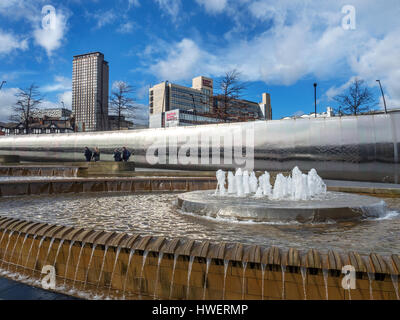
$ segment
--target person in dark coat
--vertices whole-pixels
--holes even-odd
[[[96,147],[94,150],[93,154],[93,158],[95,162],[101,161],[100,160],[100,152],[98,148]]]
[[[115,149],[114,154],[115,163],[116,162],[121,162],[122,160],[122,155],[120,150],[119,149]]]
[[[91,150],[87,147],[85,147],[85,151],[84,155],[86,159],[87,162],[90,162],[92,158],[92,154],[93,155]]]
[[[122,157],[124,162],[128,162],[131,156],[131,152],[125,147],[123,147]]]

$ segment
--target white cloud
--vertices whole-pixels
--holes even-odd
[[[19,92],[19,88],[6,88],[2,87],[4,88],[0,91],[0,121],[5,122],[10,122],[10,117],[13,113],[13,107],[16,103],[18,99],[15,95]],[[59,101],[55,102],[48,100],[43,100],[39,107],[40,109],[55,108],[62,108],[62,100],[67,108],[71,109],[72,101],[72,91],[67,91],[62,93],[57,96],[58,100]]]
[[[130,33],[133,31],[135,26],[133,22],[128,21],[128,22],[121,24],[119,28],[118,27],[117,32],[125,34]]]
[[[72,109],[72,91],[67,91],[62,93],[57,96],[58,98],[59,103],[61,106],[63,101],[65,107],[68,109]]]
[[[366,43],[363,51],[356,55],[351,56],[349,60],[349,68],[355,75],[350,78],[347,82],[340,86],[330,88],[326,93],[328,100],[332,100],[334,96],[338,95],[348,88],[355,77],[365,80],[365,84],[373,88],[380,88],[376,81],[378,78],[382,82],[385,92],[388,108],[400,108],[400,61],[399,57],[400,47],[400,40],[398,36],[400,32],[400,27],[391,32],[381,39],[372,38]],[[383,108],[383,98],[379,96],[381,108]]]
[[[8,54],[15,50],[24,50],[28,49],[28,41],[25,39],[20,39],[20,37],[16,36],[11,33],[7,33],[3,31],[0,28],[0,54]]]
[[[133,7],[140,7],[140,4],[139,0],[128,0],[128,9],[129,9]]]
[[[328,80],[347,79],[344,84],[330,89],[324,97],[331,98],[337,93],[345,89],[351,79],[356,76],[366,81],[371,87],[376,86],[376,78],[382,80],[389,103],[400,107],[400,26],[400,7],[397,0],[390,0],[383,2],[368,0],[355,0],[351,3],[356,7],[357,21],[356,30],[344,30],[341,25],[344,15],[341,11],[343,5],[348,4],[346,0],[332,1],[311,1],[289,0],[276,1],[268,0],[232,0],[222,9],[215,4],[217,10],[224,10],[235,22],[235,26],[223,45],[208,43],[204,40],[195,41],[189,38],[173,43],[164,43],[161,48],[147,50],[151,56],[160,56],[155,65],[149,67],[149,71],[162,80],[189,80],[194,76],[201,74],[218,77],[231,68],[238,68],[246,81],[263,81],[270,85],[292,85],[305,78],[311,78]],[[197,0],[205,7],[207,1]],[[247,11],[247,16],[242,13]],[[252,24],[247,24],[250,19]]]
[[[139,98],[137,99],[143,99],[148,98],[149,93],[150,85],[145,85],[141,86],[136,92],[136,96]]]
[[[41,18],[39,7],[45,4],[46,0],[29,1],[23,0],[0,0],[0,14],[4,15],[7,19],[16,20],[25,19],[33,23],[38,22]]]
[[[65,78],[61,77],[55,77],[56,84],[43,87],[43,88],[38,89],[42,92],[54,92],[66,90],[64,92],[60,92],[57,96],[57,102],[45,99],[42,102],[39,107],[40,109],[53,108],[61,108],[63,101],[66,108],[71,109],[72,107],[72,95],[70,79]],[[9,88],[3,87],[0,91],[0,121],[9,122],[9,118],[13,113],[13,106],[17,103],[17,98],[15,95],[19,92],[19,88]]]
[[[96,24],[95,29],[100,29],[105,26],[112,23],[117,19],[117,15],[115,13],[113,9],[103,12],[99,11],[95,13],[87,13],[87,15],[88,17],[93,19],[96,20]]]
[[[58,10],[55,16],[53,24],[51,28],[44,29],[41,24],[35,29],[33,33],[36,44],[43,47],[46,51],[50,57],[55,49],[56,50],[61,47],[63,41],[67,30],[67,17],[62,11]]]
[[[43,100],[39,106],[38,105],[38,109],[46,109],[61,108],[60,103],[56,103],[52,101],[47,100]]]
[[[174,44],[172,48],[169,48],[169,53],[166,59],[158,61],[158,62],[150,67],[150,71],[161,79],[173,81],[188,79],[200,69],[198,68],[204,67],[207,61],[208,54],[200,49],[198,45],[192,39],[184,39],[180,42]]]
[[[111,87],[113,89],[111,90],[116,90],[118,89],[120,85],[127,85],[127,83],[123,81],[114,81]]]
[[[356,77],[351,77],[347,82],[337,87],[338,86],[336,86],[329,88],[325,94],[328,100],[329,101],[333,101],[335,96],[336,96],[342,93],[351,86],[351,85],[354,81]]]
[[[200,5],[204,6],[207,12],[213,14],[215,14],[223,12],[227,5],[227,0],[196,0],[196,2]]]
[[[45,30],[42,26],[42,20],[44,16],[42,14],[42,9],[44,5],[49,5],[47,0],[28,1],[20,0],[0,0],[0,15],[3,15],[6,19],[15,21],[24,20],[31,24],[33,29],[32,34],[35,44],[44,48],[49,56],[51,56],[54,50],[58,49],[61,46],[67,31],[67,19],[68,14],[63,10],[56,8],[55,18],[51,28]],[[27,38],[29,36],[24,34],[23,38]],[[26,46],[27,42],[22,44]]]
[[[181,0],[154,0],[160,7],[161,11],[171,16],[172,20],[175,22],[177,19],[180,11],[181,5]]]
[[[8,122],[13,110],[12,108],[15,104],[17,101],[17,97],[16,99],[15,95],[18,91],[18,89],[16,88],[8,88],[8,89],[3,87],[3,88],[0,92],[0,121],[7,122]]]
[[[360,77],[368,81],[371,86],[377,86],[376,80],[379,79],[382,83],[386,92],[389,107],[400,107],[400,60],[399,56],[400,50],[400,39],[398,35],[400,34],[400,27],[399,27],[388,34],[381,40],[371,39],[366,49],[358,59],[354,58],[352,59],[350,64],[352,69]]]
[[[61,76],[55,76],[54,81],[54,83],[52,84],[47,85],[42,88],[41,91],[46,92],[56,92],[68,90],[71,90],[72,84],[72,80],[69,78],[68,78]]]

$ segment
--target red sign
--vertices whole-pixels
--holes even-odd
[[[167,113],[166,116],[166,120],[169,121],[176,121],[178,120],[177,113],[175,112],[171,112],[173,113]]]

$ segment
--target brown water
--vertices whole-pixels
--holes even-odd
[[[385,199],[391,212],[386,216],[380,219],[330,224],[317,224],[311,225],[289,224],[275,225],[267,224],[230,222],[221,220],[209,219],[181,213],[176,208],[176,194],[158,194],[100,194],[41,196],[35,196],[0,199],[0,216],[13,217],[31,221],[101,230],[143,234],[157,236],[190,238],[200,240],[235,242],[268,246],[272,245],[305,249],[314,248],[324,252],[329,249],[344,251],[357,251],[365,254],[373,252],[384,254],[400,253],[400,215],[392,211],[400,211],[400,199]]]

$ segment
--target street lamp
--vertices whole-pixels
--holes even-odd
[[[385,112],[387,115],[387,109],[386,102],[383,90],[381,83],[381,81],[379,80],[375,80],[379,83],[381,91],[383,97]]]
[[[193,102],[193,106],[194,120],[195,124],[197,124],[197,118],[196,107],[194,95],[191,93],[188,94],[192,97]]]
[[[315,118],[317,118],[317,96],[316,98],[317,94],[317,83],[314,83],[314,89],[315,105]]]
[[[6,81],[2,81],[0,85],[0,91],[2,89],[3,85],[7,83]]]

